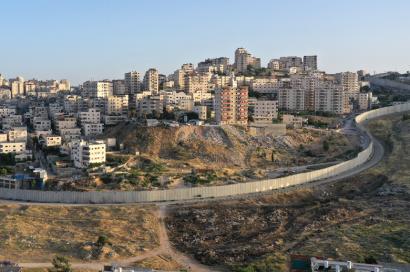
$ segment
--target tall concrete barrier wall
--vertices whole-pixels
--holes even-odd
[[[35,202],[54,203],[76,203],[80,204],[93,203],[126,203],[149,202],[187,200],[192,199],[223,197],[262,192],[278,189],[333,177],[360,166],[371,158],[373,151],[373,141],[370,141],[369,145],[354,158],[330,167],[280,178],[234,184],[220,186],[198,187],[164,190],[142,191],[132,191],[124,192],[118,191],[96,192],[51,191],[25,190],[0,188],[0,198],[5,199]],[[355,119],[359,127],[363,129],[361,125],[365,121],[386,115],[410,110],[410,103],[399,105],[369,111],[359,115]]]

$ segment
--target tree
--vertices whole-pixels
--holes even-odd
[[[65,257],[56,255],[53,259],[52,261],[53,267],[47,270],[50,272],[72,272],[73,270],[69,262]]]

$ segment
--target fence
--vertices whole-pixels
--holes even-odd
[[[62,191],[49,191],[27,190],[0,188],[0,198],[4,199],[37,202],[54,203],[126,203],[149,202],[185,200],[203,198],[213,198],[231,196],[268,191],[319,180],[335,176],[360,166],[371,158],[373,150],[373,142],[371,139],[369,145],[354,158],[333,166],[317,170],[279,178],[228,185],[203,187],[185,188],[164,190],[142,191],[130,191],[84,192]],[[410,110],[410,103],[403,104],[369,111],[357,116],[355,120],[360,128],[366,131],[361,125],[364,121],[391,114]]]

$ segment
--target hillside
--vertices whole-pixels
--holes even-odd
[[[163,163],[167,166],[169,174],[182,168],[188,171],[192,169],[213,170],[220,172],[226,171],[231,175],[242,175],[250,170],[257,173],[251,174],[264,178],[264,171],[284,167],[317,163],[345,159],[356,151],[356,147],[352,146],[346,137],[333,131],[308,129],[288,130],[287,135],[276,137],[252,137],[244,128],[232,126],[217,127],[209,126],[183,126],[176,128],[154,127],[147,128],[129,125],[120,125],[120,126],[108,129],[106,133],[107,137],[116,137],[119,143],[123,143],[124,147],[130,151],[139,150],[143,157]],[[329,149],[324,151],[323,144],[324,140],[329,143]]]
[[[282,194],[272,194],[257,198],[175,206],[167,222],[172,240],[178,249],[193,255],[202,262],[208,264],[222,264],[235,271],[285,271],[288,254],[303,254],[363,262],[365,258],[372,257],[381,262],[410,262],[410,250],[408,237],[410,237],[410,217],[409,208],[410,192],[409,173],[410,120],[402,120],[402,116],[373,121],[369,125],[372,133],[384,143],[387,154],[381,163],[359,175],[333,184],[323,185],[317,188],[304,189]]]

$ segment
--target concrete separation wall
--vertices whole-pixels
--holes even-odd
[[[126,192],[118,191],[96,192],[48,191],[10,189],[0,188],[0,198],[4,199],[37,202],[54,203],[126,203],[149,202],[184,200],[204,198],[222,197],[261,192],[292,186],[333,177],[362,165],[371,158],[373,151],[373,141],[370,141],[368,147],[359,153],[355,158],[330,167],[280,178],[272,179],[228,185],[203,187],[186,188],[166,190],[142,191],[130,191]],[[410,110],[410,103],[382,108],[366,112],[357,116],[355,120],[361,129],[365,130],[360,123],[372,119],[386,115],[402,112]]]

